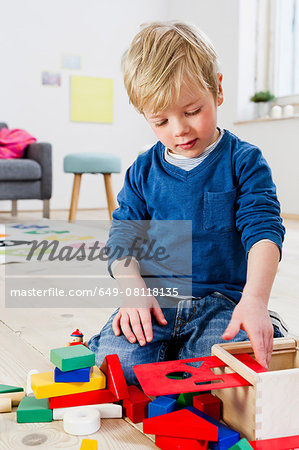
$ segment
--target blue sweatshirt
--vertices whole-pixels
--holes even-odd
[[[238,302],[246,281],[247,263],[247,254],[253,244],[262,239],[269,239],[277,244],[281,251],[285,231],[280,214],[280,208],[270,169],[261,152],[257,147],[241,140],[227,130],[217,146],[200,165],[188,172],[165,161],[164,156],[165,146],[159,141],[150,150],[140,155],[127,171],[123,187],[118,196],[119,208],[113,212],[113,221],[107,246],[109,250],[109,268],[114,260],[121,256],[134,255],[139,259],[141,273],[148,287],[173,287],[178,286],[180,295],[192,295],[196,297],[203,297],[213,292],[219,292]],[[152,243],[167,250],[164,258],[142,258],[142,253],[136,251],[137,241],[141,249],[146,250]],[[121,255],[117,252],[119,248],[123,249]]]

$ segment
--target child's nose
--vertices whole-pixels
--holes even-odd
[[[182,120],[177,120],[174,125],[174,133],[175,137],[179,137],[184,135],[188,133],[190,129],[190,128],[188,124],[185,120],[181,119]]]

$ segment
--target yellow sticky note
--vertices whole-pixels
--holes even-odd
[[[31,375],[31,386],[35,396],[38,399],[55,397],[72,394],[91,391],[100,389],[104,389],[106,386],[106,378],[102,371],[95,365],[89,382],[54,382],[54,371],[51,372],[41,373]]]
[[[113,79],[82,76],[71,76],[71,120],[77,122],[111,123],[113,122]]]

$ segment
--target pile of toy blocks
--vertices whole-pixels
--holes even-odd
[[[120,363],[118,355],[108,355],[104,360],[100,369],[95,365],[95,354],[83,345],[75,345],[51,350],[50,361],[56,366],[54,371],[43,373],[31,374],[31,385],[34,395],[25,397],[21,401],[17,410],[17,422],[48,422],[54,420],[62,420],[65,412],[74,407],[92,405],[100,409],[101,417],[122,417],[122,406],[114,403],[129,397],[128,389]]]

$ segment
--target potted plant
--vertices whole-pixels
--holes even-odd
[[[271,103],[275,98],[275,96],[269,91],[259,91],[254,94],[250,99],[250,101],[254,102],[256,105],[256,117],[261,118],[263,118],[269,116],[270,106],[271,108]]]

